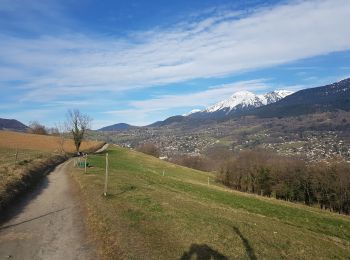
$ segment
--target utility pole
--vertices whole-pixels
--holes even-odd
[[[108,178],[108,153],[106,153],[106,164],[105,175],[105,179],[104,192],[104,196],[107,196],[107,192]]]

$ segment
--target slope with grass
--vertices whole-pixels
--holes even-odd
[[[107,197],[103,197],[105,158],[104,154],[90,156],[89,161],[92,166],[85,175],[82,169],[72,168],[72,172],[82,191],[82,197],[88,209],[88,220],[93,235],[100,243],[101,255],[109,259],[190,259],[195,255],[205,259],[212,257],[217,259],[236,258],[244,259],[269,258],[309,259],[322,258],[347,258],[350,254],[350,217],[335,214],[318,209],[232,191],[215,182],[215,175],[171,164],[137,152],[111,146],[108,150],[110,167],[108,191]]]

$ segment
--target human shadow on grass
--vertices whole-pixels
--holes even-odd
[[[224,255],[205,244],[192,244],[189,250],[184,252],[181,258],[179,259],[184,260],[189,260],[193,259],[192,257],[196,256],[196,258],[194,259],[201,260],[228,260],[228,258]]]
[[[255,254],[254,250],[251,246],[249,242],[242,234],[239,229],[239,228],[234,226],[233,229],[235,233],[239,236],[242,241],[245,248],[247,254],[250,260],[257,260],[257,258]]]
[[[136,190],[136,187],[132,185],[128,187],[124,187],[123,190],[121,190],[117,192],[107,191],[107,194],[102,194],[104,197],[109,198],[113,198],[119,196],[123,194],[131,191]]]

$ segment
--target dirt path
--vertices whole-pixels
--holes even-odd
[[[0,227],[0,259],[62,259],[66,260],[75,259],[96,259],[92,243],[87,243],[84,227],[82,220],[82,214],[77,197],[74,191],[74,185],[72,185],[70,177],[66,171],[69,161],[60,165],[38,185],[36,189],[10,209],[6,216],[1,216],[3,220]]]
[[[95,152],[95,154],[100,153],[101,153],[107,149],[109,145],[107,142],[105,145]]]

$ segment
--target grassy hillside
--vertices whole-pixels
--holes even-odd
[[[350,256],[350,218],[309,207],[232,191],[214,182],[214,175],[178,166],[129,150],[113,147],[108,150],[110,162],[109,196],[103,197],[105,154],[90,156],[89,162],[94,166],[88,169],[88,173],[84,174],[82,169],[72,168],[72,173],[78,182],[88,209],[88,221],[97,241],[101,242],[101,253],[107,258],[134,259],[189,259],[196,255],[202,258],[211,256],[217,259],[234,258],[245,259],[268,258],[310,259],[323,258],[346,258]],[[210,185],[206,184],[210,177]],[[165,176],[161,173],[165,170]]]

